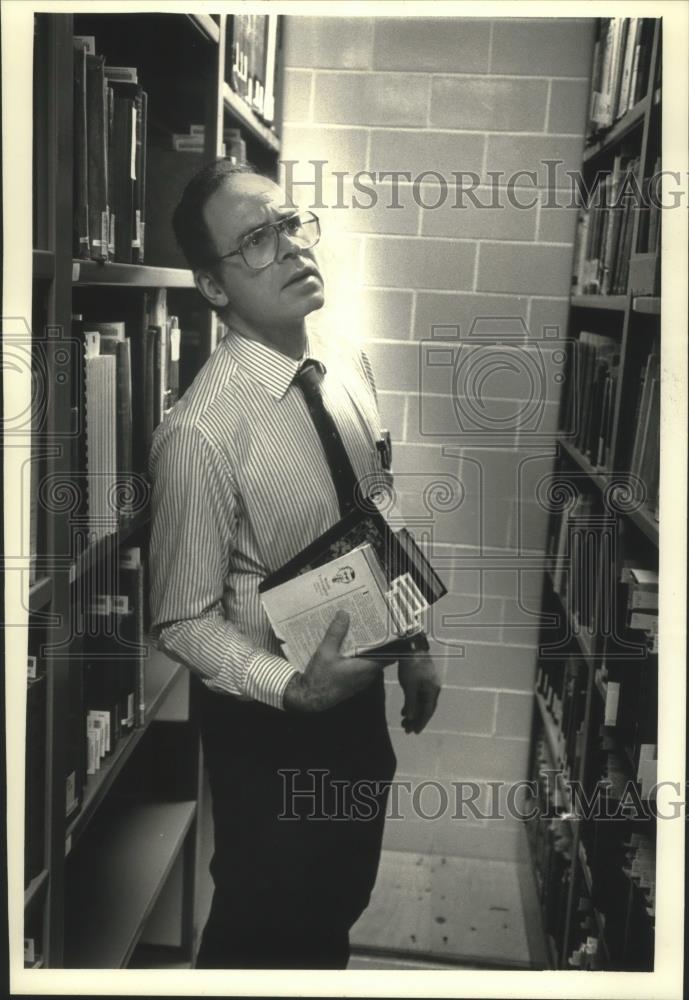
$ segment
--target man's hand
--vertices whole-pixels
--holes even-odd
[[[400,659],[398,669],[398,678],[406,699],[402,711],[402,725],[406,732],[420,733],[424,728],[434,713],[440,692],[441,686],[433,660],[427,652],[419,652],[414,655]]]
[[[303,674],[295,674],[290,680],[284,692],[283,704],[286,711],[317,712],[331,707],[355,694],[369,685],[378,673],[391,660],[341,656],[340,649],[349,627],[349,615],[340,610],[335,616],[318,648],[311,659]]]

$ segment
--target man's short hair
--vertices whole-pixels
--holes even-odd
[[[225,158],[221,158],[207,164],[189,181],[173,214],[172,224],[176,239],[191,269],[207,266],[217,255],[217,251],[204,220],[203,209],[209,198],[235,174],[257,173],[250,165],[243,163],[236,164]]]

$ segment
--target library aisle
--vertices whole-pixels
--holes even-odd
[[[157,649],[152,593],[150,448],[185,409],[184,394],[232,342],[229,313],[211,311],[172,235],[171,214],[187,183],[204,164],[224,159],[280,182],[300,206],[295,230],[273,225],[226,255],[257,273],[276,263],[282,238],[314,246],[325,276],[326,305],[308,319],[315,332],[362,346],[375,374],[375,391],[353,401],[368,436],[378,402],[375,457],[384,472],[391,441],[395,504],[360,517],[302,556],[299,571],[322,567],[354,547],[378,589],[387,629],[403,645],[427,641],[443,688],[436,709],[420,733],[405,732],[405,697],[394,666],[384,676],[387,721],[397,762],[396,815],[386,820],[380,866],[370,904],[351,931],[351,970],[654,971],[662,954],[656,940],[659,628],[662,214],[654,196],[662,166],[662,18],[411,17],[79,11],[29,14],[33,65],[33,208],[29,319],[16,338],[34,394],[32,420],[22,431],[28,550],[22,556],[27,673],[23,902],[23,974],[37,970],[194,969],[212,896],[213,815],[200,731],[202,688],[185,664]],[[230,569],[198,616],[230,613],[239,592]],[[269,556],[240,570],[262,582],[285,574],[275,534]],[[348,565],[326,583],[346,586],[356,574]],[[247,449],[266,454],[245,420]]]

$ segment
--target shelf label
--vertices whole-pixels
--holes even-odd
[[[80,263],[77,261],[73,261],[72,266],[72,281],[75,282],[79,281],[80,275]]]

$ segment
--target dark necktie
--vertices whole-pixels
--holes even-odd
[[[321,390],[321,381],[326,370],[324,365],[312,359],[307,359],[294,377],[294,382],[302,391],[311,417],[322,444],[337,496],[342,518],[356,506],[357,486],[358,481],[340,434],[332,416],[326,407]]]

